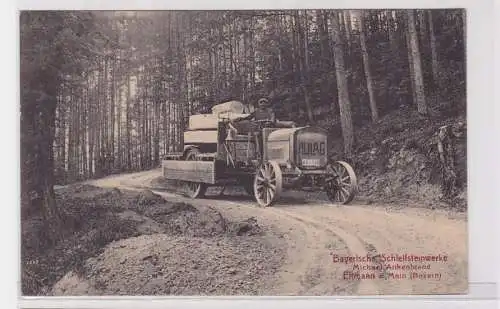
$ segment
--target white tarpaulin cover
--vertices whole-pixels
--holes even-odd
[[[233,120],[241,117],[248,116],[251,111],[249,107],[238,101],[231,101],[215,105],[212,109],[212,114],[205,114],[193,115],[189,117],[189,130],[196,130],[217,129],[219,120],[226,119]]]
[[[233,120],[242,117],[248,116],[250,114],[246,114],[227,112],[217,114],[205,114],[193,115],[189,117],[189,130],[196,130],[217,129],[218,125],[218,122],[224,119]]]
[[[216,105],[212,107],[212,113],[217,115],[223,113],[245,114],[251,113],[250,112],[249,107],[242,103],[243,102],[232,100],[234,101],[230,101]]]

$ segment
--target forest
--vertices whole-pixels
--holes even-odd
[[[120,173],[144,170],[158,167],[164,154],[181,150],[183,134],[189,115],[208,112],[214,104],[232,100],[253,103],[260,97],[268,97],[280,119],[294,121],[301,125],[315,124],[326,128],[341,140],[342,157],[354,160],[362,148],[356,132],[367,126],[376,126],[384,116],[401,109],[413,110],[412,117],[417,122],[453,114],[466,114],[465,10],[319,10],[241,11],[24,11],[20,14],[21,201],[23,212],[39,211],[50,219],[59,216],[54,194],[54,186]]]

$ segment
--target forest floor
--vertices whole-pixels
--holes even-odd
[[[118,175],[56,189],[57,201],[63,211],[63,226],[57,229],[57,235],[50,234],[49,226],[36,216],[22,222],[22,256],[23,266],[22,289],[24,295],[361,295],[388,294],[438,294],[466,292],[468,277],[467,219],[464,184],[452,202],[442,197],[438,173],[434,176],[435,163],[429,155],[434,147],[434,134],[440,126],[463,121],[460,116],[427,123],[394,113],[381,119],[380,123],[362,128],[357,134],[357,149],[352,161],[359,176],[360,194],[349,206],[333,207],[322,194],[305,194],[301,192],[287,192],[273,207],[261,208],[240,188],[228,188],[224,196],[219,195],[219,188],[210,188],[206,198],[191,200],[180,195],[161,179],[161,169]],[[335,262],[335,257],[370,256],[374,261],[360,263],[362,274],[374,273],[377,278],[365,280],[346,279],[345,271],[355,272],[352,264]],[[380,260],[380,256],[409,255],[440,255],[448,257],[445,262],[403,263]],[[465,182],[465,141],[456,144],[458,183]],[[397,267],[397,264],[411,266],[430,266],[427,270],[369,271],[375,267]],[[410,277],[416,273],[427,277]]]
[[[233,221],[229,220],[213,207],[196,207],[186,203],[169,201],[147,190],[141,192],[115,189],[106,189],[88,185],[73,185],[57,190],[57,202],[63,206],[63,227],[59,228],[57,238],[53,243],[43,242],[45,227],[36,216],[23,223],[23,295],[199,295],[208,294],[223,295],[244,294],[248,295],[261,294],[268,289],[267,283],[271,282],[284,257],[284,241],[271,231],[262,228],[252,216]]]
[[[353,166],[357,174],[359,183],[359,194],[356,200],[361,203],[390,203],[404,207],[412,206],[424,207],[434,209],[448,209],[465,213],[467,209],[467,161],[466,120],[464,115],[459,113],[449,116],[437,114],[433,117],[421,117],[414,111],[407,108],[403,108],[392,112],[380,118],[378,122],[365,125],[355,131],[356,148],[353,156],[349,161]],[[456,175],[456,180],[450,194],[443,194],[443,176],[438,152],[437,135],[441,126],[456,126],[460,127],[461,136],[453,140],[454,171]],[[334,143],[334,158],[343,159],[342,141],[340,137]]]

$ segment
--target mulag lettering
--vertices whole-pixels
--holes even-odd
[[[326,142],[312,143],[301,142],[299,145],[299,152],[304,155],[324,155],[326,150]]]

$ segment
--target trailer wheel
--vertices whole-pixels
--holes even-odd
[[[349,164],[343,161],[337,161],[327,165],[327,169],[328,173],[325,182],[325,190],[328,197],[334,204],[347,204],[352,201],[357,192],[357,178],[353,169]]]
[[[283,181],[281,169],[277,163],[273,161],[268,161],[260,165],[257,169],[254,180],[254,196],[260,206],[266,207],[271,205],[281,194]]]
[[[245,183],[243,186],[244,189],[247,194],[251,196],[254,196],[254,188],[253,183]]]
[[[203,197],[205,194],[207,189],[207,185],[203,183],[186,181],[185,184],[185,188],[187,196],[194,199],[197,198]],[[196,160],[196,156],[199,152],[199,150],[195,148],[191,148],[186,154],[185,159],[187,161],[192,161]]]

